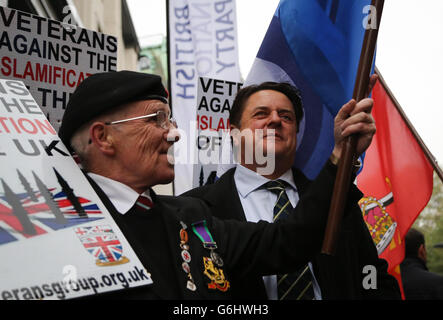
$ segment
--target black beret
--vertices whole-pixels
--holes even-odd
[[[168,94],[163,85],[159,76],[151,74],[128,71],[121,71],[117,72],[107,72],[94,74],[85,79],[76,89],[70,98],[63,116],[61,125],[59,131],[59,136],[65,145],[70,149],[70,141],[73,135],[80,127],[96,117],[124,104],[136,101],[154,99],[160,100],[167,103]]]

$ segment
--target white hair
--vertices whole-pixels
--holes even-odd
[[[79,158],[81,162],[83,168],[88,171],[88,168],[90,157],[88,150],[88,147],[91,143],[91,139],[89,133],[90,128],[93,123],[97,121],[113,121],[120,118],[125,117],[131,110],[133,103],[127,103],[118,108],[113,109],[101,115],[96,117],[80,127],[72,136],[70,142],[72,148]]]
[[[74,133],[70,141],[70,144],[72,148],[79,158],[81,162],[82,167],[86,170],[88,166],[87,145],[88,147],[90,139],[89,135],[89,131],[91,123],[93,122],[88,122],[88,123],[84,125]]]

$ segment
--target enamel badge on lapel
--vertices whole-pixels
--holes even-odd
[[[187,226],[184,222],[180,221],[182,228],[180,231],[180,248],[182,249],[181,254],[183,260],[182,267],[183,271],[187,274],[188,279],[186,288],[194,292],[196,290],[196,286],[193,279],[190,271],[191,271],[189,264],[191,260],[191,256],[188,250],[189,250],[188,239],[188,235],[186,230]]]
[[[227,281],[221,268],[224,264],[222,259],[219,254],[215,251],[217,248],[217,244],[213,239],[211,234],[206,224],[205,220],[192,224],[192,230],[202,242],[204,248],[210,250],[210,257],[203,257],[203,263],[205,268],[204,273],[211,281],[208,285],[208,289],[217,289],[223,292],[225,292],[229,289],[230,285],[229,281]]]
[[[217,268],[215,267],[213,262],[210,258],[206,257],[203,257],[204,266],[205,268],[204,273],[211,281],[208,285],[209,290],[210,289],[217,289],[223,292],[226,292],[230,286],[230,282],[226,280],[222,269],[221,268]]]

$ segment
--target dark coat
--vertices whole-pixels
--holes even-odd
[[[348,196],[348,201],[335,256],[328,256],[321,254],[312,259],[315,274],[321,288],[323,299],[397,299],[401,298],[397,281],[387,273],[387,264],[385,260],[379,259],[375,246],[363,219],[357,203],[362,196],[361,192],[353,185]],[[205,186],[189,191],[185,195],[203,199],[211,209],[213,215],[222,219],[233,219],[242,221],[246,220],[234,179],[235,167],[227,172],[214,184]],[[267,295],[261,278],[253,275],[232,278],[232,293],[234,298],[241,299],[266,299]],[[329,192],[324,185],[310,182],[300,171],[294,169],[294,178],[300,197],[299,203],[306,203],[313,194]],[[377,272],[377,289],[364,289],[362,284],[364,276],[363,269],[365,265],[375,265]],[[324,209],[329,212],[329,203]],[[309,247],[309,241],[305,240],[305,245]],[[328,162],[325,167],[332,165]]]
[[[102,296],[112,298],[190,299],[221,299],[232,298],[232,287],[225,292],[209,288],[210,279],[204,272],[203,257],[210,257],[210,251],[204,248],[201,241],[190,229],[192,223],[203,220],[207,221],[208,227],[218,246],[217,250],[224,261],[222,269],[227,280],[233,283],[232,278],[258,276],[295,271],[314,257],[320,250],[326,222],[329,203],[335,177],[335,169],[323,171],[314,184],[321,185],[325,192],[313,194],[305,202],[301,201],[290,220],[284,224],[272,224],[264,222],[254,223],[241,222],[233,220],[223,221],[212,216],[211,211],[204,201],[195,198],[162,196],[153,195],[154,206],[148,214],[138,216],[131,211],[124,215],[119,214],[101,189],[90,179],[91,184],[118,225],[146,269],[151,273],[155,284],[111,293]],[[179,235],[181,227],[180,220],[188,226],[189,249],[192,259],[190,263],[191,273],[197,287],[197,291],[191,291],[186,288],[187,276],[183,270]],[[150,224],[149,217],[159,218]]]
[[[443,277],[435,273],[429,272],[424,262],[418,258],[409,257],[404,260],[400,266],[404,292],[406,300],[439,300],[443,299]]]

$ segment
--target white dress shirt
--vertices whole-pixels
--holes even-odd
[[[262,220],[273,223],[273,210],[278,198],[276,194],[260,187],[264,184],[271,180],[266,178],[247,168],[238,164],[234,175],[234,179],[239,196],[247,221],[256,222]],[[294,180],[292,170],[290,169],[277,179],[285,181],[288,185],[285,189],[292,207],[296,206],[299,200],[299,196],[297,190]],[[277,287],[277,275],[263,277],[269,300],[278,300]],[[314,275],[311,263],[309,264],[313,278],[313,283],[314,293],[317,300],[321,300],[321,294],[320,289]]]
[[[134,190],[128,186],[122,183],[112,179],[96,174],[88,172],[88,176],[93,179],[106,195],[119,213],[121,214],[125,214],[133,207],[137,200],[140,195]],[[152,200],[150,196],[150,192],[148,188],[148,190],[141,194]]]

